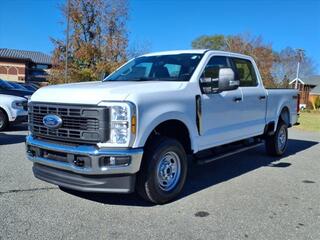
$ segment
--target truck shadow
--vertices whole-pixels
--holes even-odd
[[[217,184],[224,182],[262,167],[271,167],[284,168],[289,167],[295,162],[277,161],[296,154],[318,144],[318,142],[293,139],[290,138],[288,148],[284,156],[278,157],[271,157],[266,155],[264,146],[258,147],[227,158],[221,159],[208,165],[197,165],[193,167],[192,171],[190,171],[184,191],[179,197],[182,198],[199,191]]]
[[[3,132],[0,132],[0,146],[3,145],[17,144],[18,143],[25,142],[27,133],[23,134],[8,134],[6,133],[22,131],[26,131],[28,130],[28,126],[25,124],[19,124],[21,125],[17,125],[11,126]]]
[[[3,133],[0,132],[0,146],[5,145],[15,144],[23,142],[25,142],[26,138],[26,135],[7,134]]]
[[[12,125],[14,126],[9,126],[9,128],[5,130],[5,132],[9,132],[20,131],[26,131],[28,130],[28,126],[27,123],[20,123],[22,124]]]
[[[285,155],[281,157],[270,157],[265,154],[264,147],[260,147],[246,151],[236,155],[219,160],[209,164],[203,165],[192,164],[189,170],[189,174],[184,190],[180,195],[176,201],[202,190],[242,175],[261,167],[271,167],[284,168],[289,167],[295,162],[276,162],[288,156],[294,155],[311,147],[319,143],[318,142],[293,139],[290,138],[288,148]],[[154,206],[155,205],[142,200],[136,193],[127,195],[117,194],[89,193],[74,191],[75,190],[62,189],[64,192],[89,200],[105,204],[116,205],[141,206],[146,207]]]

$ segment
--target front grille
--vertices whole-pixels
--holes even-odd
[[[86,142],[91,143],[104,142],[108,140],[109,132],[109,110],[104,107],[69,105],[59,105],[39,103],[29,103],[29,128],[32,134],[32,135],[50,139],[55,139],[60,141],[73,142]],[[52,129],[44,125],[43,118],[50,113],[58,116],[62,119],[62,125],[56,129]]]

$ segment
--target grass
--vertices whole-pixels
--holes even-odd
[[[305,130],[314,131],[320,131],[320,111],[301,111],[300,114],[298,122],[301,124],[297,126],[297,128]]]

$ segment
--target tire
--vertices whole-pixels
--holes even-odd
[[[139,195],[146,200],[158,204],[164,204],[176,198],[182,190],[186,180],[188,164],[186,152],[181,144],[177,140],[165,137],[156,136],[146,148],[144,154],[142,167],[137,177],[137,182],[136,189]]]
[[[7,128],[8,124],[9,124],[7,115],[6,114],[3,110],[0,109],[0,131],[1,131]]]
[[[288,131],[287,126],[283,121],[279,121],[276,131],[273,135],[269,136],[268,135],[265,142],[266,150],[267,154],[273,156],[281,156],[286,150],[288,143]]]

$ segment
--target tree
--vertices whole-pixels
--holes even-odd
[[[282,82],[286,78],[290,81],[291,81],[296,78],[297,65],[298,59],[297,51],[290,47],[288,47],[278,52],[280,53],[275,53],[276,58],[272,67],[272,75],[277,81],[278,82]],[[303,79],[304,77],[309,76],[315,74],[315,71],[316,67],[314,61],[309,57],[305,54],[300,65],[299,78]]]
[[[69,18],[70,18],[70,33],[68,49],[68,77],[67,82],[84,81],[96,80],[105,72],[109,73],[126,61],[127,56],[126,52],[128,43],[126,24],[128,16],[127,0],[70,0]],[[52,75],[50,81],[53,83],[65,82],[64,76],[64,72],[66,49],[66,44],[64,40],[52,39],[54,45],[53,58],[53,64]],[[66,4],[60,9],[66,17],[68,14],[67,7]]]
[[[196,39],[192,42],[192,48],[207,48],[216,50],[229,51],[233,52],[240,53],[252,56],[257,64],[264,83],[268,87],[273,87],[276,85],[271,74],[271,70],[275,57],[273,53],[271,44],[264,43],[261,36],[254,37],[249,34],[243,34],[239,35],[231,35],[227,36],[221,35],[203,36]]]
[[[216,34],[218,35],[213,35],[211,36],[207,35],[201,36],[192,41],[192,48],[197,49],[202,49],[200,48],[207,49],[226,50],[227,50],[228,47],[226,43],[226,38],[224,35]]]

